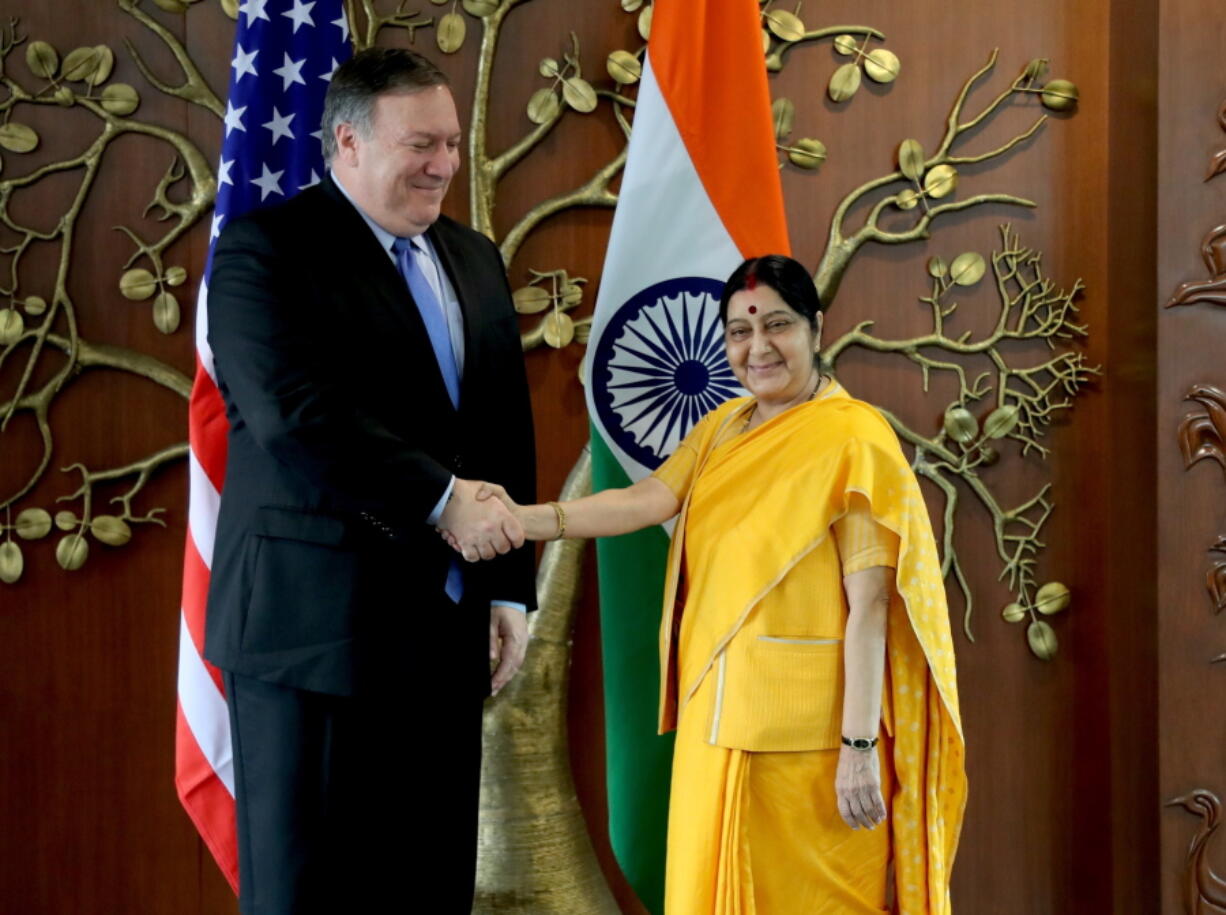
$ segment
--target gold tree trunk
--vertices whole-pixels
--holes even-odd
[[[477,884],[474,913],[576,913],[617,915],[619,909],[605,881],[589,838],[570,770],[566,718],[572,628],[580,596],[580,584],[585,540],[552,541],[545,548],[537,580],[540,609],[529,618],[532,640],[524,667],[508,687],[490,704],[485,716]],[[576,498],[591,491],[590,452],[586,447],[563,486],[562,500]]]

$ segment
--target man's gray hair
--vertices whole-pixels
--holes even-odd
[[[380,95],[392,92],[413,92],[436,86],[450,86],[450,82],[444,73],[425,57],[407,49],[378,47],[363,50],[339,66],[334,73],[326,93],[321,121],[324,159],[330,164],[338,152],[335,133],[338,124],[349,123],[362,139],[369,139],[372,134],[375,102]]]

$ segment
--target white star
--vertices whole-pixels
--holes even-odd
[[[284,195],[279,185],[280,178],[284,175],[284,170],[275,172],[271,172],[266,164],[263,164],[261,177],[255,179],[251,179],[250,183],[261,189],[261,201],[265,200],[270,193],[274,193]]]
[[[332,64],[330,69],[319,77],[326,82],[331,82],[333,75],[339,64],[335,58],[332,58]]]
[[[343,11],[337,20],[333,20],[330,24],[340,27],[342,31],[342,40],[346,42],[349,38],[349,27],[345,13]]]
[[[294,23],[293,31],[295,35],[301,25],[306,24],[314,27],[314,22],[310,11],[316,5],[315,0],[304,3],[303,0],[294,0],[294,5],[292,9],[281,14],[291,19]]]
[[[233,185],[233,181],[230,174],[232,168],[236,160],[226,160],[222,158],[220,164],[218,176],[218,186],[228,184]]]
[[[314,169],[312,169],[310,175],[310,179],[307,183],[300,186],[298,190],[304,190],[314,185],[319,183],[321,179]]]
[[[279,68],[273,70],[273,73],[283,79],[283,92],[288,90],[291,84],[297,83],[305,85],[305,81],[301,75],[301,71],[308,58],[304,58],[300,61],[293,61],[288,53],[284,53],[284,64]]]
[[[323,129],[310,133],[310,137],[317,139],[321,144],[323,143],[322,130]]]
[[[214,213],[212,220],[212,225],[210,237],[210,241],[219,237],[221,224],[225,218],[223,214]]]
[[[239,11],[247,16],[247,24],[249,28],[255,19],[262,19],[266,21],[271,21],[268,16],[265,10],[268,0],[245,0],[240,6]]]
[[[261,125],[271,131],[273,136],[271,142],[274,146],[280,138],[285,137],[293,140],[295,136],[291,130],[289,130],[289,125],[295,116],[294,111],[284,116],[280,115],[278,110],[274,105],[272,120]]]
[[[248,54],[243,50],[241,46],[236,46],[236,54],[232,64],[236,71],[236,81],[241,79],[245,75],[249,73],[254,76],[258,75],[256,68],[254,66],[254,60],[259,52],[258,48]]]
[[[242,117],[247,109],[247,105],[237,109],[233,107],[232,103],[228,101],[226,114],[224,120],[227,137],[234,128],[245,132],[246,129],[242,122]]]

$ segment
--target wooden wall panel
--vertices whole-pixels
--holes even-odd
[[[1049,435],[1050,461],[1009,459],[982,474],[994,489],[1017,500],[1051,478],[1056,505],[1038,578],[1068,583],[1074,606],[1055,621],[1062,652],[1051,664],[1031,657],[1022,630],[998,618],[1006,600],[985,514],[967,499],[956,538],[975,593],[974,645],[956,633],[973,790],[953,887],[957,911],[1006,913],[1157,912],[1154,869],[1162,839],[1163,911],[1177,911],[1183,849],[1195,821],[1178,810],[1159,816],[1156,733],[1162,721],[1162,796],[1221,774],[1221,747],[1205,738],[1212,709],[1186,705],[1226,673],[1186,659],[1208,645],[1226,647],[1199,583],[1206,545],[1226,529],[1226,486],[1207,464],[1184,474],[1172,433],[1186,384],[1222,367],[1206,340],[1220,339],[1226,311],[1186,310],[1155,317],[1157,294],[1203,270],[1195,251],[1226,186],[1199,184],[1208,145],[1225,137],[1212,120],[1226,83],[1207,69],[1224,36],[1206,0],[1164,0],[1158,48],[1158,4],[1028,2],[866,4],[832,0],[802,11],[809,24],[861,23],[881,28],[903,71],[889,88],[870,85],[838,109],[824,97],[824,84],[840,59],[827,44],[798,49],[772,89],[797,101],[796,135],[822,138],[831,152],[819,175],[784,170],[794,253],[815,264],[836,202],[849,189],[892,168],[898,142],[908,136],[934,147],[960,84],[999,46],[1000,64],[967,109],[983,104],[1033,56],[1051,57],[1053,73],[1077,82],[1083,98],[1076,115],[1054,115],[1038,135],[996,163],[964,169],[960,194],[999,189],[1034,199],[1036,211],[984,206],[937,223],[930,241],[900,248],[866,247],[848,272],[827,324],[832,336],[871,316],[892,337],[925,332],[925,258],[995,247],[999,223],[1012,222],[1061,286],[1083,278],[1082,316],[1091,329],[1085,352],[1105,373]],[[0,594],[0,821],[5,822],[0,897],[29,912],[230,912],[233,900],[175,801],[171,779],[179,564],[183,539],[185,478],[181,466],[160,476],[146,501],[170,507],[167,532],[143,532],[122,552],[98,549],[82,572],[63,574],[46,549],[30,551],[26,580]],[[186,372],[192,367],[189,336],[161,337],[115,285],[127,248],[109,226],[135,219],[169,160],[162,146],[123,141],[88,212],[73,283],[86,334],[154,352]],[[490,138],[501,149],[528,129],[523,102],[541,84],[536,61],[560,54],[574,29],[589,77],[602,82],[607,52],[638,45],[632,21],[613,0],[535,0],[510,17],[497,63]],[[150,386],[99,376],[63,398],[62,452],[110,463],[183,435],[184,404]],[[576,780],[602,862],[626,911],[636,910],[604,840],[603,749],[596,594],[590,580],[576,635],[570,722]],[[538,200],[579,183],[618,149],[619,134],[607,114],[568,118],[531,157],[509,174],[500,192],[495,222],[501,234]],[[588,434],[582,392],[575,380],[581,349],[529,353],[543,497],[556,493]],[[582,314],[594,303],[611,212],[593,209],[556,218],[530,239],[511,267],[512,285],[522,285],[528,268],[568,270],[589,280]],[[890,407],[921,429],[933,428],[952,393],[939,380],[924,398],[915,366],[873,355],[852,353],[842,363],[842,378],[858,396]],[[103,3],[73,11],[26,1],[18,11],[29,34],[69,47],[131,37],[161,73],[174,72],[168,55],[120,11]],[[211,0],[183,18],[154,13],[180,31],[219,94],[224,92],[232,29]],[[186,131],[213,160],[221,131],[212,115],[157,96],[121,52],[115,76],[142,88],[142,115]],[[969,151],[987,149],[1024,128],[1041,109],[1030,98],[1011,104],[967,142]],[[454,78],[463,120],[468,118],[476,29],[460,54],[440,61]],[[961,298],[963,326],[981,329],[996,307],[986,282]],[[171,257],[198,279],[206,246],[199,231]],[[0,458],[0,484],[7,487],[26,454],[6,436]],[[447,211],[467,218],[464,176],[455,182]],[[57,473],[40,490],[45,503],[66,491]],[[1155,402],[1155,333],[1165,371]],[[1161,650],[1162,716],[1155,704]],[[1154,234],[1160,224],[1159,269],[1155,273]],[[51,210],[51,191],[29,211]],[[1156,471],[1162,516],[1153,510]]]
[[[1157,621],[1160,705],[1160,793],[1164,800],[1186,795],[1194,789],[1207,789],[1221,796],[1226,790],[1226,734],[1221,725],[1226,708],[1222,698],[1226,666],[1209,664],[1211,658],[1226,650],[1226,621],[1214,616],[1204,583],[1211,556],[1207,550],[1226,530],[1226,484],[1218,466],[1209,460],[1185,471],[1176,438],[1179,421],[1197,405],[1184,399],[1193,383],[1226,384],[1226,310],[1206,304],[1164,310],[1158,319],[1159,376],[1154,447],[1157,455],[1159,544]],[[1157,270],[1158,302],[1166,301],[1179,283],[1208,276],[1199,251],[1206,232],[1226,221],[1226,178],[1203,181],[1211,154],[1226,145],[1226,134],[1217,122],[1217,113],[1226,98],[1226,71],[1220,51],[1226,38],[1226,24],[1217,5],[1196,0],[1162,0],[1157,168],[1161,177],[1158,201]],[[1195,835],[1204,834],[1205,824],[1189,810],[1172,806],[1161,818],[1163,911],[1204,911],[1184,907],[1189,848]],[[1221,873],[1222,849],[1213,840],[1206,851]]]

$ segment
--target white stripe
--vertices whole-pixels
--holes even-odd
[[[205,565],[211,569],[220,496],[193,451],[189,451],[189,480],[190,489],[188,523],[195,546]]]
[[[195,328],[195,340],[197,352],[202,365],[211,378],[216,382],[216,373],[214,367],[214,357],[208,342],[207,289],[207,281],[202,280],[199,289],[197,302]]]
[[[727,652],[723,650],[719,657],[717,687],[712,723],[709,739],[709,744],[715,744],[717,739],[721,721],[725,685]]]
[[[226,703],[195,647],[185,617],[181,614],[180,647],[178,675],[178,693],[185,720],[197,744],[211,767],[230,794],[235,795],[229,719]]]
[[[722,282],[743,259],[705,190],[652,73],[649,53],[637,100],[630,149],[616,209],[587,351],[593,354],[612,314],[640,290],[666,280],[686,276],[708,277]],[[589,416],[633,482],[645,477],[649,471],[618,447],[600,421],[589,385],[587,389]]]

